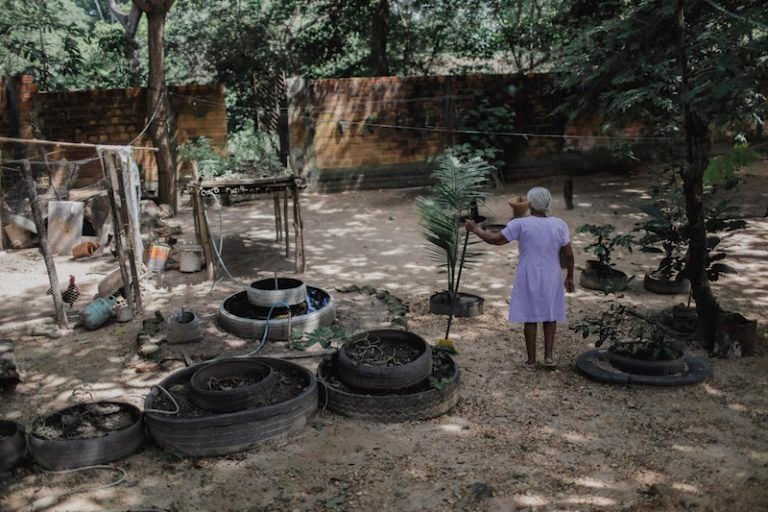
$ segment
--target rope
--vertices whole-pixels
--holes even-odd
[[[42,497],[33,502],[30,506],[30,512],[37,512],[51,507],[57,504],[63,498],[76,494],[101,490],[117,486],[126,480],[127,476],[127,472],[121,467],[113,465],[92,465],[78,468],[60,471],[45,471],[49,474],[66,474],[96,469],[117,471],[121,474],[117,479],[107,484],[92,487],[88,487]]]
[[[174,398],[169,391],[162,386],[157,384],[151,387],[158,389],[166,395],[174,406],[176,410],[174,411],[169,411],[157,409],[145,409],[144,412],[147,413],[147,412],[161,414],[174,415],[180,413],[180,407],[178,403]]]
[[[128,145],[131,146],[144,134],[151,124],[159,110],[160,105],[163,101],[165,95],[165,91],[162,91],[159,98],[154,111],[152,115],[147,123],[141,131]]]

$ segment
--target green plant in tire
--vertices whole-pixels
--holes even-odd
[[[631,252],[634,239],[633,235],[629,234],[618,234],[614,235],[615,227],[609,224],[605,225],[600,225],[584,224],[577,228],[577,233],[587,233],[593,236],[596,240],[584,248],[584,251],[593,253],[597,258],[600,268],[609,269],[615,265],[612,261],[612,252],[617,248],[624,248]]]
[[[570,325],[570,329],[586,338],[592,336],[596,338],[595,347],[607,346],[608,350],[617,354],[647,361],[666,361],[675,359],[680,356],[681,351],[673,341],[669,340],[661,330],[647,318],[620,304],[611,304],[609,309],[593,315],[586,315]]]
[[[448,150],[440,158],[438,168],[432,173],[432,178],[435,183],[429,195],[417,198],[417,204],[425,237],[429,245],[430,253],[441,272],[445,272],[447,277],[447,290],[450,296],[455,295],[459,261],[463,241],[460,232],[461,219],[469,215],[473,207],[484,202],[487,196],[485,189],[489,184],[494,168],[481,158],[461,159]],[[468,250],[465,256],[465,266],[475,261],[480,252]]]

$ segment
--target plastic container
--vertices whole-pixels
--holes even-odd
[[[147,265],[148,269],[154,272],[163,272],[165,268],[171,250],[170,246],[162,244],[153,244],[149,249],[147,260]]]
[[[177,247],[180,255],[180,271],[189,273],[194,272],[199,272],[202,267],[202,247],[199,245],[189,244],[191,245],[182,245]]]

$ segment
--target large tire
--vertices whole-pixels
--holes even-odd
[[[23,426],[15,422],[2,420],[0,423],[0,434],[3,438],[0,442],[0,473],[8,471],[24,458],[26,451],[26,441],[24,433]]]
[[[626,274],[610,267],[602,267],[598,265],[596,261],[589,260],[586,267],[580,274],[579,285],[584,288],[603,291],[617,292],[625,290],[628,286],[630,280]]]
[[[683,294],[687,294],[690,290],[691,285],[689,280],[685,278],[671,279],[667,279],[653,272],[645,274],[643,284],[645,289],[653,293],[665,295]]]
[[[362,363],[357,365],[350,357],[345,346],[337,351],[337,366],[340,378],[349,385],[361,389],[384,390],[396,390],[410,387],[419,384],[429,377],[432,372],[432,353],[430,345],[421,337],[412,332],[390,329],[381,329],[362,332],[354,335],[351,340],[358,340],[365,336],[369,336],[393,340],[413,346],[420,350],[420,354],[414,360],[404,364],[395,366],[379,366]]]
[[[202,457],[221,455],[247,450],[270,439],[297,431],[305,426],[309,417],[316,412],[318,401],[318,389],[317,382],[313,374],[301,366],[285,361],[267,358],[251,358],[255,360],[265,362],[274,368],[287,367],[298,369],[306,376],[306,386],[299,395],[285,402],[263,407],[246,409],[238,412],[216,414],[204,417],[182,418],[150,412],[144,413],[149,432],[160,447],[183,456]],[[176,372],[162,381],[160,385],[167,389],[178,383],[189,379],[206,363],[201,363]],[[145,409],[151,409],[154,401],[160,391],[154,388],[145,399]]]
[[[290,323],[290,330],[288,319],[277,319],[269,321],[268,340],[288,340],[292,332],[305,333],[311,332],[320,327],[331,325],[335,320],[335,302],[329,295],[329,302],[316,311],[293,317]],[[266,320],[259,320],[238,316],[227,310],[228,301],[244,299],[247,293],[243,291],[233,295],[223,301],[219,309],[218,318],[219,326],[224,330],[244,339],[262,339],[267,324]]]
[[[46,469],[54,470],[75,468],[92,465],[104,464],[122,459],[138,451],[144,445],[144,425],[141,412],[137,407],[129,404],[117,402],[102,402],[118,405],[130,412],[135,419],[134,423],[122,430],[112,432],[100,437],[85,439],[61,440],[46,440],[35,435],[33,430],[28,436],[29,448],[36,462]],[[64,415],[70,408],[66,408],[53,414]]]
[[[393,394],[379,396],[343,391],[325,383],[325,373],[330,361],[322,362],[318,369],[318,379],[324,383],[322,403],[327,404],[327,408],[336,413],[353,418],[379,422],[395,422],[420,421],[440,416],[451,410],[457,404],[459,397],[460,371],[457,363],[451,358],[453,370],[450,380],[442,389],[432,388],[425,391],[405,395]]]
[[[253,282],[247,289],[248,301],[255,306],[268,308],[276,304],[284,303],[292,306],[303,303],[307,300],[307,286],[300,280],[289,278],[277,278],[277,290],[275,287],[275,279],[269,278]]]
[[[217,361],[209,363],[195,372],[190,379],[190,398],[198,406],[209,411],[224,412],[232,412],[245,409],[252,406],[272,390],[277,381],[276,373],[271,366],[262,362],[248,359]],[[254,384],[229,390],[212,391],[206,387],[210,378],[223,378],[246,374],[250,372],[258,372],[263,375],[262,379]]]
[[[617,371],[611,371],[602,367],[600,363],[607,360],[606,349],[593,349],[579,355],[576,360],[576,366],[579,371],[589,378],[598,382],[627,385],[634,384],[657,386],[670,386],[689,385],[704,382],[713,375],[713,369],[706,361],[699,357],[687,355],[683,357],[686,367],[686,372],[682,374],[670,375],[638,375]]]
[[[453,308],[454,317],[473,317],[482,315],[484,307],[484,299],[476,295],[464,293],[460,292]],[[440,292],[430,296],[430,313],[440,315],[450,315],[452,303],[447,292]]]

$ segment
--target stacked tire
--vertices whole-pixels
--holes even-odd
[[[397,422],[429,419],[446,413],[458,402],[459,367],[451,357],[443,353],[433,353],[432,347],[421,337],[411,332],[389,329],[361,332],[353,336],[351,343],[339,349],[334,359],[322,362],[318,369],[318,379],[324,384],[323,389],[329,410],[349,417],[382,422]],[[418,355],[408,362],[390,366],[370,364],[354,360],[350,353],[350,347],[355,341],[368,338],[386,339],[418,348]],[[448,375],[437,385],[432,385],[434,362],[438,362],[441,369],[448,368]],[[344,385],[337,385],[340,380]]]

